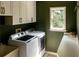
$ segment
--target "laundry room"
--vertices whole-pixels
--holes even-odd
[[[0,1],[0,57],[79,57],[79,51],[78,42],[79,34],[79,17],[78,18],[79,12],[79,1]],[[74,51],[71,53],[69,52]]]

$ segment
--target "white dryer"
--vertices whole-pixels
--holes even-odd
[[[26,31],[26,34],[35,36],[39,39],[38,42],[39,46],[39,50],[40,56],[43,56],[45,52],[45,32],[41,31],[27,31],[26,29],[25,33]]]

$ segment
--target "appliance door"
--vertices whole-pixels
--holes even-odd
[[[40,37],[41,43],[41,52],[45,47],[45,37],[44,35],[41,39]]]
[[[39,55],[39,49],[38,38],[34,38],[36,39],[32,39],[31,41],[27,43],[27,51],[26,54],[27,52],[27,57],[35,57]]]

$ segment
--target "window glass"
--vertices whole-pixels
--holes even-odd
[[[50,30],[54,30],[63,31],[66,29],[66,7],[51,7],[50,10]]]

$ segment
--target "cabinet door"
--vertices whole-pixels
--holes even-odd
[[[27,19],[27,1],[21,1],[20,4],[20,17],[22,20],[21,24],[22,24],[26,23]]]
[[[27,22],[29,23],[32,23],[33,21],[33,1],[28,1],[27,4],[27,20],[28,18]]]
[[[32,17],[33,13],[32,15],[33,10],[32,5],[32,1],[28,1],[27,4],[27,20],[28,18],[27,22],[31,23],[33,18]]]
[[[31,15],[32,10],[31,12],[32,7],[30,10],[31,5],[30,7],[30,1],[24,1],[20,2],[20,18],[22,18],[22,23],[31,23],[31,17],[32,13]]]
[[[20,2],[16,1],[14,1],[12,2],[13,12],[13,23],[12,21],[13,25],[21,24],[20,23],[19,14],[20,10],[19,12]]]
[[[36,2],[32,1],[28,1],[27,4],[27,18],[30,23],[32,23],[34,20],[35,15],[36,11],[35,13],[35,8],[36,8],[34,4]]]
[[[11,7],[10,3],[11,5],[10,1],[1,1],[1,14],[6,15],[11,15],[11,11],[10,8],[11,10],[10,6]]]
[[[31,15],[32,13],[31,18],[31,22],[36,22],[36,2],[34,1],[31,2],[31,6],[32,10],[31,8]]]
[[[34,1],[25,1],[21,2],[20,12],[20,16],[22,19],[22,23],[29,23],[36,22],[36,2]]]
[[[36,2],[34,1],[21,1],[20,4],[20,15],[21,23],[19,24],[29,23],[36,22]]]

